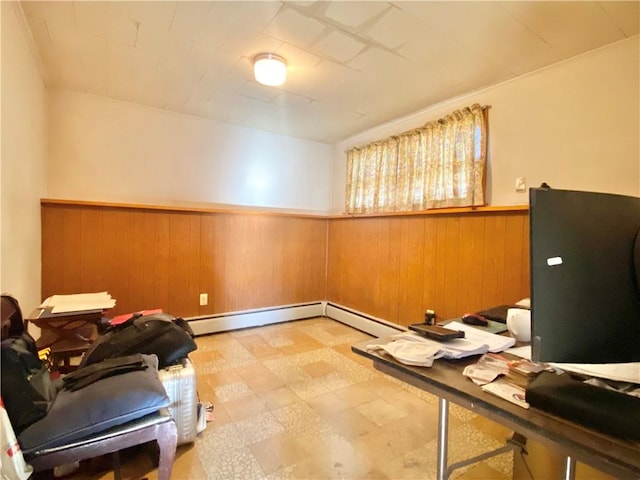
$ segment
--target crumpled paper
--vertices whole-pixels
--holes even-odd
[[[444,353],[439,346],[400,339],[384,344],[376,344],[368,345],[366,349],[373,350],[382,350],[386,352],[398,361],[406,365],[431,367],[435,359],[442,357]]]

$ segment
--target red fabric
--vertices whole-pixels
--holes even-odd
[[[137,312],[130,313],[119,315],[113,318],[109,321],[110,325],[117,325],[125,322],[131,318],[135,315],[139,314],[144,316],[145,315],[149,315],[153,314],[162,313],[162,309],[152,309],[150,310],[144,310]]]

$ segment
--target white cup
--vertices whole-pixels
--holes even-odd
[[[530,342],[531,338],[531,310],[515,308],[511,308],[507,310],[507,317],[506,322],[507,328],[512,337],[513,337],[519,342]]]

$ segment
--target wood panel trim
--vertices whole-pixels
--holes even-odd
[[[317,213],[311,213],[304,211],[287,210],[264,207],[246,207],[239,205],[226,205],[189,203],[170,205],[130,203],[92,201],[43,198],[40,200],[41,206],[63,205],[72,206],[80,206],[106,208],[116,208],[178,212],[205,213],[219,213],[234,214],[257,215],[269,215],[302,218],[313,218],[326,219],[328,215]]]
[[[108,208],[124,208],[135,209],[203,213],[259,214],[289,216],[305,218],[324,218],[328,219],[355,218],[370,218],[427,215],[445,215],[479,213],[503,213],[528,211],[528,205],[491,206],[473,207],[458,207],[405,212],[394,212],[359,214],[329,214],[313,213],[288,209],[280,209],[265,207],[248,207],[236,205],[203,204],[187,202],[173,205],[109,202],[78,200],[41,198],[41,205],[63,205],[90,206]]]
[[[504,213],[529,211],[529,205],[509,205],[507,206],[494,206],[472,207],[457,207],[436,209],[405,212],[390,212],[378,213],[356,214],[350,214],[330,215],[327,217],[331,219],[350,218],[348,219],[367,218],[394,217],[403,216],[438,215],[451,215],[462,214],[485,213]]]

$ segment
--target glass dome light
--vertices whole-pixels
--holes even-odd
[[[281,85],[285,82],[287,67],[285,59],[273,53],[266,53],[258,55],[254,59],[254,74],[256,81],[262,84],[270,86],[277,86]]]

